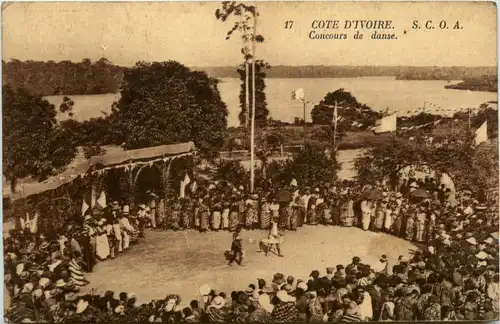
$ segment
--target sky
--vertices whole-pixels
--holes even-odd
[[[265,37],[264,43],[257,46],[256,57],[267,61],[272,65],[340,65],[497,66],[496,6],[492,3],[452,2],[425,3],[317,2],[255,2],[260,14],[256,30]],[[225,40],[226,33],[232,26],[233,21],[223,22],[216,20],[214,11],[222,5],[218,2],[100,2],[48,2],[44,3],[4,3],[2,14],[2,60],[14,58],[21,60],[65,60],[80,61],[85,57],[94,61],[104,56],[117,65],[132,66],[139,60],[150,61],[176,60],[187,66],[225,66],[238,64],[243,60],[240,51],[242,41],[236,34],[229,40]],[[393,29],[386,32],[396,34],[397,40],[370,40],[371,30],[362,30],[364,40],[351,38],[355,31],[343,29],[345,20],[375,20],[392,20]],[[342,28],[335,30],[316,30],[317,33],[347,33],[348,40],[313,40],[308,37],[314,20],[338,20]],[[412,20],[419,20],[421,25],[431,19],[435,26],[434,30],[412,29]],[[441,30],[437,26],[440,20],[447,20],[450,29]],[[464,29],[456,30],[451,29],[457,20]],[[284,28],[286,21],[294,21],[291,29]]]

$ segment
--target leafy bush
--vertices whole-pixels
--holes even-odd
[[[306,145],[304,149],[297,154],[292,160],[287,160],[284,165],[284,175],[280,177],[287,182],[294,178],[298,181],[299,185],[316,185],[320,182],[331,182],[337,180],[337,172],[340,168],[334,152],[331,156],[327,156],[323,148],[316,146]]]
[[[215,180],[224,180],[229,182],[236,186],[242,185],[246,185],[249,181],[249,174],[241,164],[239,161],[231,161],[227,160],[227,161],[221,160],[223,161],[218,162],[216,166],[216,173]]]

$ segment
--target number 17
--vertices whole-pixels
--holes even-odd
[[[286,21],[285,24],[285,29],[291,29],[293,25],[293,21]]]

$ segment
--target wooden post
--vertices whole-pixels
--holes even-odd
[[[134,209],[135,201],[135,183],[132,169],[127,170],[128,176],[129,196],[129,205],[130,209]]]

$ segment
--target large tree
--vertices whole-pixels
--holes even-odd
[[[56,122],[56,107],[38,96],[32,96],[24,89],[15,90],[9,86],[3,86],[2,92],[3,116],[3,175],[10,181],[11,191],[15,192],[16,183],[18,179],[31,176],[39,180],[43,180],[55,173],[72,161],[77,152],[74,138],[66,133]]]
[[[361,129],[369,127],[373,125],[377,119],[381,118],[381,114],[373,110],[365,104],[361,104],[351,93],[346,91],[342,87],[332,92],[327,93],[324,98],[320,103],[314,106],[311,113],[313,124],[324,125],[330,125],[333,123],[334,107],[337,102],[337,114],[339,122]]]
[[[120,100],[113,105],[112,113],[109,117],[111,132],[116,143],[124,143],[125,149],[134,149],[177,142],[194,141],[201,154],[207,157],[214,157],[223,144],[226,133],[228,109],[221,99],[216,79],[208,77],[206,73],[193,71],[179,63],[174,61],[150,63],[139,62],[132,68],[125,71]]]
[[[269,113],[267,106],[265,87],[266,87],[265,82],[266,75],[265,71],[270,68],[270,65],[262,60],[257,60],[255,64],[255,123],[258,127],[262,127],[266,126]],[[244,65],[240,65],[238,72],[242,81],[240,93],[240,106],[241,110],[238,117],[241,125],[245,125],[246,120],[246,116],[252,117],[252,112],[251,108],[247,113],[245,102],[246,88],[245,68]],[[252,94],[252,83],[250,79],[248,87]],[[252,107],[253,98],[250,95],[249,99],[250,107]],[[250,74],[252,74],[252,66],[250,65],[248,69]]]
[[[345,134],[351,130],[365,130],[374,125],[376,120],[383,116],[379,113],[374,111],[369,107],[364,104],[359,103],[355,97],[350,93],[341,88],[329,93],[312,109],[311,114],[313,124],[324,126],[315,129],[312,135],[313,139],[324,142],[328,142],[335,151]],[[335,106],[337,106],[337,122],[334,124],[334,116]]]

